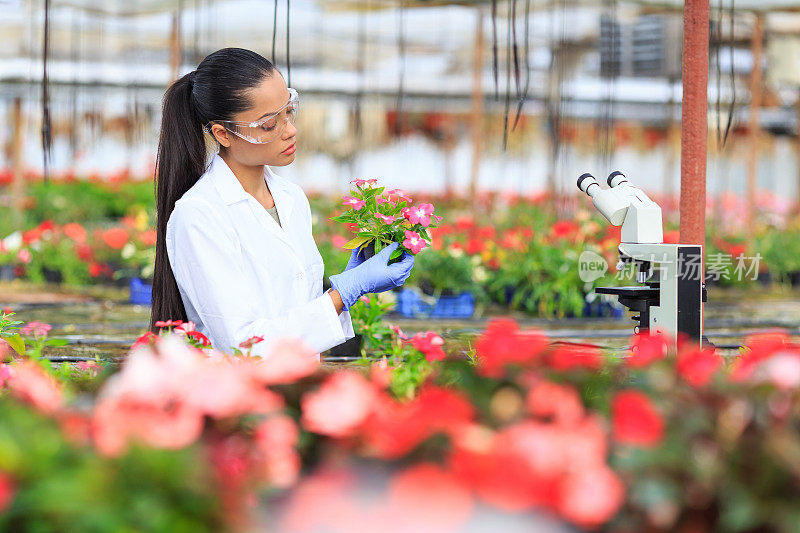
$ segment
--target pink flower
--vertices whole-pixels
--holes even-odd
[[[154,324],[155,327],[160,328],[166,328],[177,327],[183,324],[183,321],[179,320],[169,320],[165,321],[156,321]]]
[[[410,343],[416,348],[423,353],[428,361],[439,361],[445,359],[446,355],[441,347],[444,343],[443,338],[433,331],[429,331],[425,333],[420,333],[411,338]]]
[[[587,528],[593,528],[601,525],[613,518],[624,502],[625,494],[625,487],[617,474],[605,465],[589,469],[576,469],[561,483],[558,507],[561,514],[570,521],[579,526]]]
[[[20,329],[20,333],[24,335],[33,335],[37,337],[45,336],[52,329],[51,325],[43,323],[37,321],[33,321],[28,323]]]
[[[386,224],[390,224],[396,220],[396,217],[392,216],[388,216],[380,213],[378,213],[374,216]]]
[[[381,205],[385,203],[393,204],[393,202],[389,199],[382,197],[384,196],[379,196],[377,197],[376,198],[376,203],[377,205]]]
[[[320,365],[318,355],[309,346],[299,339],[286,338],[277,340],[265,346],[267,351],[263,354],[264,360],[254,363],[254,368],[250,370],[256,380],[265,385],[286,384],[295,382],[316,372]]]
[[[364,207],[366,203],[364,200],[360,200],[350,196],[346,195],[343,197],[343,201],[342,205],[350,207],[354,210],[359,210]]]
[[[431,215],[433,214],[434,208],[432,204],[420,204],[422,205],[403,208],[401,211],[402,215],[413,224],[420,224],[424,227],[428,227],[430,225]]]
[[[4,387],[6,383],[13,375],[14,371],[12,366],[8,364],[2,363],[0,366],[0,390]]]
[[[25,361],[15,365],[13,373],[8,380],[8,385],[14,396],[31,405],[38,410],[46,414],[56,413],[61,407],[63,403],[62,389],[60,383],[35,363],[29,361]]]
[[[17,256],[18,260],[26,264],[30,263],[32,259],[32,255],[30,251],[26,248],[23,248],[18,251]]]
[[[343,249],[345,244],[348,242],[346,238],[340,235],[334,235],[331,239],[331,241],[332,245],[336,248]]]
[[[246,340],[241,342],[238,346],[244,349],[250,349],[254,345],[264,340],[264,336],[253,336]]]
[[[254,438],[257,448],[262,455],[263,471],[264,478],[273,486],[281,488],[286,488],[294,484],[299,476],[301,459],[295,448],[299,437],[299,430],[293,419],[285,415],[275,415],[268,418],[258,426],[254,434]]]
[[[417,233],[409,230],[405,230],[405,239],[402,244],[406,248],[410,250],[414,254],[416,254],[427,247],[427,244],[423,238]]]
[[[370,413],[377,393],[375,387],[358,373],[353,371],[341,371],[333,374],[322,384],[318,390],[307,394],[301,399],[302,415],[302,422],[306,429],[313,432],[338,438],[349,437],[357,429]]]
[[[396,196],[397,200],[393,201],[392,204],[396,201],[404,201],[408,204],[412,203],[412,198],[408,197],[401,189],[393,189],[386,193],[390,201],[392,201],[392,196]]]
[[[399,326],[393,325],[389,325],[389,329],[390,329],[397,334],[399,338],[404,340],[408,339],[408,338]]]
[[[355,179],[350,182],[350,184],[355,184],[357,187],[362,188],[366,185],[369,189],[370,188],[377,183],[377,179],[362,180],[364,179]]]
[[[90,372],[93,376],[97,376],[98,372],[102,368],[100,364],[93,360],[91,361],[83,361],[79,362],[76,366],[81,370],[86,372]]]
[[[388,364],[388,358],[384,357],[379,361],[374,362],[370,368],[370,380],[376,385],[381,388],[385,388],[389,386],[391,382],[394,367]]]

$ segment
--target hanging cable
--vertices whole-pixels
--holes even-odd
[[[529,49],[529,28],[530,6],[530,0],[526,0],[525,11],[525,25],[524,23],[525,32],[523,48],[524,48],[525,80],[522,92],[518,102],[514,123],[512,127],[512,132],[516,129],[521,113],[524,104],[527,98],[529,90],[530,78]]]
[[[50,17],[50,0],[45,0],[44,16],[43,57],[42,90],[41,100],[42,106],[42,128],[41,133],[43,153],[43,176],[46,184],[49,178],[49,163],[51,154],[52,138],[49,95],[48,62],[49,57]]]
[[[272,51],[271,58],[273,64],[275,64],[276,39],[277,31],[277,20],[278,4],[278,0],[274,0],[273,21]]]
[[[505,88],[504,111],[503,134],[503,150],[505,151],[507,147],[508,133],[508,121],[510,106],[511,80],[512,60],[512,38],[513,32],[512,28],[513,24],[513,9],[508,11],[507,23],[506,56],[506,79]]]
[[[290,51],[290,0],[286,0],[286,53],[287,75],[287,82],[288,86],[291,86],[291,74]]]
[[[735,0],[731,0],[730,13],[730,43],[729,47],[730,59],[730,80],[732,97],[722,142],[722,147],[725,147],[731,129],[736,103],[736,88],[735,79],[734,56],[734,39],[735,5]]]
[[[403,105],[405,69],[405,46],[404,23],[404,15],[405,7],[404,0],[400,0],[399,6],[398,29],[398,47],[400,62],[399,82],[396,105],[395,135],[399,135],[402,130],[401,125],[403,113],[402,109]]]
[[[493,64],[493,76],[495,88],[495,100],[498,100],[499,96],[498,77],[499,77],[498,70],[498,48],[497,25],[497,0],[492,0],[491,10],[492,28],[492,42]]]

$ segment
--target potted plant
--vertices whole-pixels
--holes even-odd
[[[376,187],[377,179],[365,180],[360,179],[350,182],[356,186],[350,191],[350,195],[344,195],[342,204],[349,209],[344,213],[330,219],[334,221],[348,224],[356,236],[344,245],[344,249],[360,249],[368,258],[395,241],[400,245],[391,255],[390,262],[398,261],[403,252],[417,254],[430,245],[429,229],[435,228],[442,218],[434,214],[434,206],[426,202],[417,206],[411,205],[412,199],[398,189],[387,191],[384,195],[385,187]]]
[[[476,278],[482,277],[485,273],[478,256],[469,257],[460,248],[448,247],[444,249],[432,249],[419,256],[408,282],[398,295],[396,311],[403,316],[450,318],[469,318],[474,316],[476,297],[482,294],[481,286]]]

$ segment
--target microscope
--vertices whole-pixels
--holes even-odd
[[[637,334],[662,334],[673,341],[684,336],[686,341],[703,343],[703,303],[707,299],[704,281],[702,244],[663,244],[662,212],[660,207],[641,190],[630,183],[622,172],[616,171],[607,176],[608,189],[603,189],[592,175],[587,173],[579,177],[577,183],[579,189],[591,197],[596,208],[613,226],[622,226],[617,269],[633,268],[636,275],[637,286],[595,288],[595,293],[616,295],[620,303],[638,314],[632,317],[637,323],[633,330]]]

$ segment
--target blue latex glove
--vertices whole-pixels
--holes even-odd
[[[351,255],[346,266],[345,271],[349,270],[360,265],[366,260],[364,255],[366,247],[361,248],[356,248],[352,250]]]
[[[398,247],[398,243],[393,243],[373,257],[354,267],[346,270],[339,274],[330,276],[330,281],[333,288],[339,292],[345,307],[349,309],[363,294],[382,292],[403,285],[410,273],[414,263],[414,256],[405,252],[399,262],[388,266],[388,262],[393,251]]]

